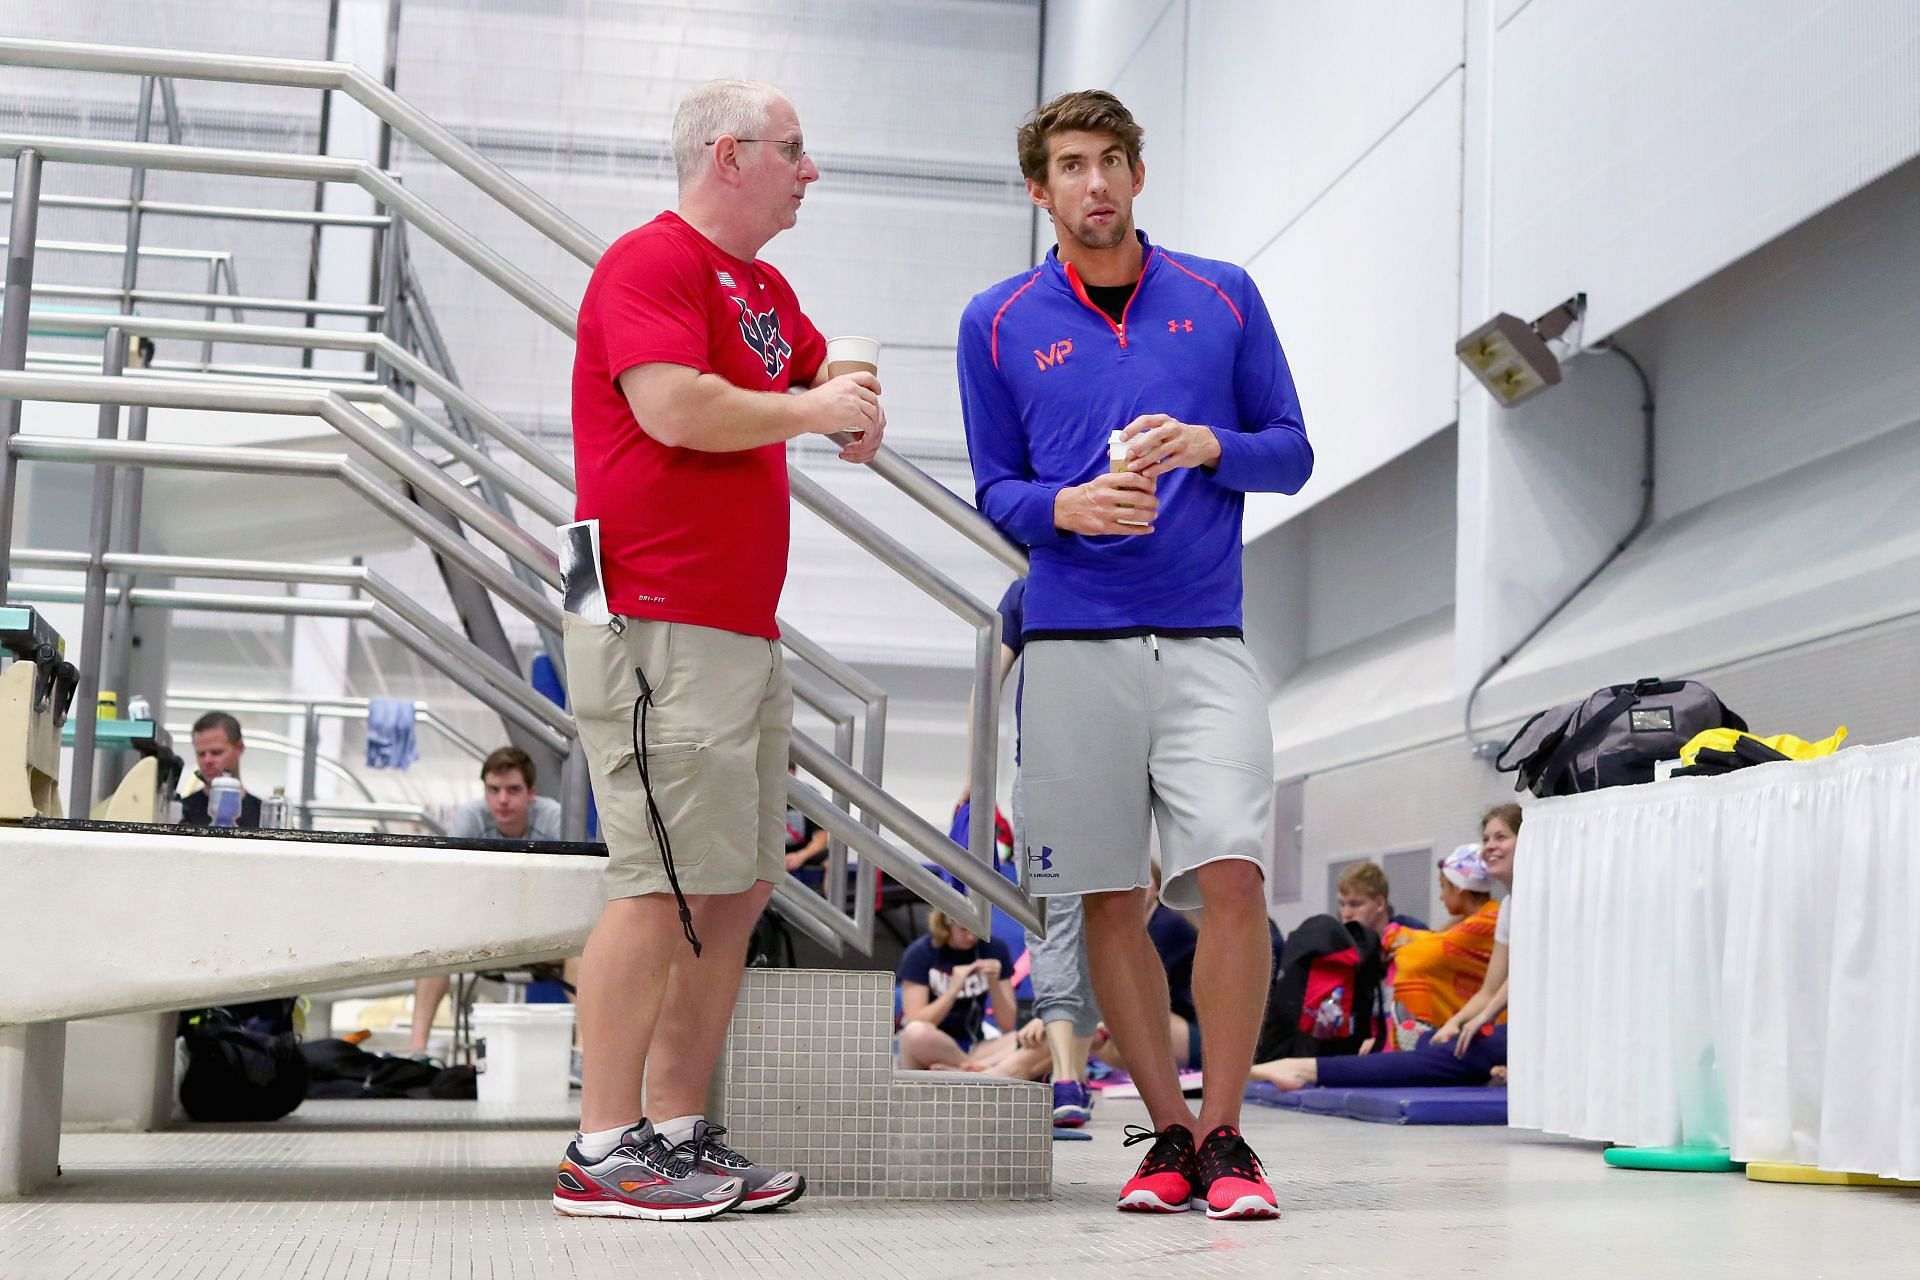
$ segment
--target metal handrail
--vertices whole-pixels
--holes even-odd
[[[472,692],[476,680],[518,706],[529,729],[560,735],[559,753],[576,730],[571,716],[434,614],[382,575],[364,565],[333,565],[136,553],[107,553],[100,560],[108,573],[344,587],[361,593],[418,632],[436,656],[430,659],[443,670],[457,671],[455,678]],[[90,562],[85,552],[20,549],[13,552],[13,560],[24,567],[82,572]],[[290,597],[260,596],[263,601],[285,600]],[[407,646],[421,652],[420,644],[409,642]],[[492,698],[476,693],[489,706]]]
[[[820,825],[847,842],[930,905],[939,908],[982,936],[991,936],[991,909],[998,906],[1031,933],[1044,936],[1045,924],[1039,902],[991,867],[948,867],[955,843],[895,798],[835,758],[831,752],[802,732],[792,736],[792,753],[799,765],[834,789],[850,794],[863,810],[876,815],[884,826],[929,860],[952,871],[977,898],[963,894],[815,792],[790,779],[789,800]]]
[[[804,670],[790,667],[789,676],[796,699],[825,717],[833,725],[835,757],[852,764],[855,736],[855,717],[835,702],[831,692]],[[843,911],[847,908],[847,847],[844,841],[830,838],[823,887],[829,900]],[[858,868],[859,883],[855,887],[853,927],[856,933],[864,926],[858,909],[864,903],[869,916],[877,886],[867,864],[863,861]],[[837,792],[832,797],[837,806],[849,807],[849,797]],[[870,827],[878,824],[869,819]]]
[[[970,795],[991,797],[995,794],[994,779],[997,770],[999,697],[988,696],[997,682],[1002,620],[997,610],[972,597],[963,587],[909,548],[892,542],[882,530],[804,473],[796,470],[789,476],[794,499],[860,546],[878,555],[883,547],[892,553],[882,560],[913,584],[976,629],[974,672],[976,693],[972,700],[969,775]],[[994,848],[994,804],[988,803],[969,807],[968,853],[991,867]]]
[[[303,802],[297,806],[310,828],[313,817],[362,818],[380,823],[392,821],[407,822],[424,827],[434,834],[444,836],[446,829],[425,807],[401,803]]]
[[[36,243],[36,250],[67,253],[82,256],[100,256],[123,257],[126,251],[125,245],[100,242],[49,240],[41,237]],[[135,250],[139,257],[163,260],[185,260],[205,263],[230,260],[233,256],[230,251],[180,248],[140,245]],[[8,244],[8,238],[0,235],[0,248]],[[37,291],[48,286],[39,285]]]
[[[775,617],[784,647],[857,700],[863,706],[861,773],[877,785],[883,784],[883,775],[888,696],[883,688],[781,618]],[[864,936],[870,939],[877,887],[873,875],[863,863],[856,879],[855,919]],[[870,829],[878,830],[878,819],[866,814],[863,819]],[[833,844],[835,860],[840,859],[843,843],[836,839]],[[836,872],[834,885],[842,884]]]
[[[166,694],[167,709],[218,710],[237,707],[267,715],[303,716],[310,713],[326,718],[360,720],[368,719],[370,700],[365,698],[306,698],[217,693],[169,689]],[[416,723],[438,733],[451,744],[476,762],[483,761],[488,754],[487,750],[447,722],[426,701],[414,700]]]
[[[349,63],[269,58],[13,38],[0,39],[0,64],[336,91],[344,93],[587,265],[594,265],[605,246],[579,224],[453,136],[448,130],[357,66]]]
[[[377,304],[335,303],[218,293],[201,293],[140,288],[124,289],[118,287],[62,284],[35,284],[36,295],[82,299],[121,300],[158,305],[278,313],[325,315],[377,320],[385,311]]]
[[[304,416],[320,419],[400,478],[449,508],[467,525],[557,590],[563,585],[556,555],[527,531],[507,521],[408,448],[395,441],[343,398],[321,389],[208,387],[112,377],[0,371],[0,398]],[[71,441],[72,446],[118,451],[126,456],[95,456],[88,460],[134,465],[188,467],[202,464],[219,471],[218,456],[231,455],[232,469],[275,473],[274,461],[302,457],[289,451],[152,444],[109,440]],[[499,581],[499,593],[537,623],[557,626],[553,605],[513,578],[493,572],[495,566],[462,539],[452,539],[465,550],[447,552],[484,581]],[[307,454],[308,469],[345,463],[345,470],[364,472],[342,455]]]
[[[111,327],[154,338],[174,338],[294,348],[352,351],[373,355],[397,373],[420,386],[571,493],[575,488],[573,468],[501,418],[458,384],[442,376],[419,357],[380,333],[362,333],[139,316],[92,316],[35,309],[30,312],[30,324],[44,332],[97,333]]]
[[[381,230],[392,224],[394,219],[386,215],[208,205],[186,202],[141,200],[137,203],[126,198],[46,194],[39,197],[41,206],[106,212],[129,213],[137,209],[145,215],[189,217],[217,220],[250,221],[315,226],[335,226]],[[0,191],[0,205],[12,201],[11,193]]]
[[[330,617],[366,621],[394,637],[496,712],[522,726],[557,755],[567,755],[572,735],[542,722],[542,716],[524,711],[513,697],[502,697],[491,683],[473,676],[468,667],[405,623],[396,612],[373,600],[343,600],[296,596],[251,595],[148,588],[124,588],[111,584],[102,589],[102,601],[115,604],[124,596],[138,607],[191,611],[288,616]],[[86,603],[87,588],[45,583],[10,583],[8,597],[21,602]]]
[[[343,454],[326,454],[258,448],[163,445],[110,440],[22,435],[14,436],[9,451],[18,461],[32,460],[313,477],[340,480],[376,508],[476,576],[539,625],[558,625],[559,606],[527,593],[525,586]],[[11,379],[23,376],[0,373],[0,390]]]
[[[86,140],[54,136],[0,134],[0,157],[12,157],[27,149],[38,153],[43,160],[120,168],[136,168],[352,184],[360,187],[571,338],[575,336],[574,311],[556,295],[385,172],[364,160],[148,143]]]
[[[301,385],[324,384],[335,390],[358,385],[373,385],[376,376],[348,370],[332,370],[290,366],[232,364],[228,363],[206,364],[189,361],[155,360],[146,367],[126,370],[122,376],[137,379],[191,381],[196,385],[257,386],[264,381]],[[70,369],[94,371],[100,366],[99,358],[81,353],[41,351],[28,352],[25,367],[43,372]],[[116,317],[103,317],[111,327]]]

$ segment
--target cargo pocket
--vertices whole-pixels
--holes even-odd
[[[600,799],[601,820],[611,847],[645,850],[656,859],[664,853],[653,829],[648,806],[649,792],[667,836],[674,862],[681,873],[704,862],[711,845],[712,820],[706,796],[711,750],[708,744],[693,742],[648,743],[645,774],[639,770],[630,739],[625,745],[606,751],[601,758],[604,771]]]

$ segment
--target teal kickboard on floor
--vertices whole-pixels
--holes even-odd
[[[1638,1170],[1723,1173],[1744,1171],[1746,1164],[1731,1159],[1727,1149],[1702,1147],[1611,1147],[1603,1153],[1604,1162],[1611,1167]]]

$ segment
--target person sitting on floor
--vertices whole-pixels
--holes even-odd
[[[902,1020],[898,1043],[898,1064],[901,1070],[964,1070],[1033,1079],[1043,1075],[1049,1057],[1043,1038],[1037,1046],[1026,1046],[1014,1033],[1018,1009],[1011,982],[1013,959],[1005,942],[981,938],[936,909],[929,914],[928,932],[907,948],[897,968]],[[984,1031],[989,1004],[996,1027],[1004,1034],[988,1040]]]
[[[1441,1027],[1481,989],[1495,943],[1494,938],[1501,907],[1491,896],[1492,883],[1478,843],[1461,846],[1439,862],[1441,901],[1454,922],[1439,931],[1408,929],[1395,932],[1390,979],[1396,1002],[1425,1029]]]
[[[1359,921],[1391,945],[1389,936],[1395,927],[1426,931],[1429,925],[1417,918],[1396,912],[1390,899],[1390,882],[1384,870],[1370,859],[1348,864],[1336,882],[1339,919],[1343,922]]]
[[[785,830],[784,853],[786,870],[817,891],[823,887],[829,854],[830,838],[827,831],[796,807],[789,805],[785,813]],[[789,762],[788,772],[791,777],[796,774],[796,766]]]
[[[1499,915],[1486,977],[1479,991],[1438,1029],[1422,1037],[1412,1052],[1325,1058],[1285,1058],[1255,1064],[1252,1075],[1288,1091],[1310,1086],[1345,1087],[1478,1085],[1505,1083],[1507,1026],[1494,1020],[1505,1010],[1508,996],[1508,942],[1512,912],[1510,906]],[[1523,815],[1518,805],[1504,804],[1492,809],[1483,817],[1481,854],[1489,876],[1511,889],[1517,837]]]

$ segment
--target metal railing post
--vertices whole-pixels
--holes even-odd
[[[174,81],[169,77],[156,77],[157,83],[160,90],[169,143],[177,145],[183,142],[183,129],[177,102]]]
[[[320,753],[320,717],[315,706],[310,702],[306,708],[304,718],[303,747],[301,762],[301,829],[310,831],[315,829],[313,808],[316,800],[315,794]]]
[[[133,309],[133,292],[137,287],[143,214],[142,209],[146,179],[146,168],[134,165],[130,170],[126,237],[121,276],[122,295],[119,310],[121,314],[130,314]],[[156,82],[152,76],[142,77],[135,127],[135,140],[143,144],[150,139],[151,119]],[[213,318],[210,310],[208,318]]]
[[[30,316],[42,159],[37,149],[20,150],[16,158],[3,294],[0,308],[0,371],[24,370]],[[17,399],[0,398],[0,599],[11,580],[10,563],[19,465],[8,447],[19,428],[23,403]]]
[[[983,797],[978,788],[984,780],[997,780],[999,749],[998,718],[1000,697],[998,684],[1001,617],[996,611],[988,624],[980,626],[976,634],[972,722],[969,726],[971,749],[968,774],[970,781],[969,848],[977,856],[984,850],[988,865],[996,864],[995,822],[998,795],[990,793]],[[1016,849],[1016,863],[1022,862]]]
[[[565,760],[562,776],[562,835],[565,840],[582,841],[587,840],[587,824],[590,790],[590,778],[581,741],[576,736]]]
[[[209,260],[206,292],[209,300],[204,309],[205,322],[212,323],[216,321],[219,307],[212,299],[219,295],[221,275],[219,260]],[[202,342],[201,353],[201,366],[203,371],[209,370],[213,362],[213,342],[209,339]]]
[[[106,555],[110,549],[116,468],[111,462],[94,466],[81,634],[79,648],[80,680],[73,712],[75,728],[70,794],[71,807],[83,817],[91,814],[95,766],[95,747],[101,679],[107,665],[103,651],[106,607]],[[105,331],[102,375],[115,379],[123,373],[126,344],[125,333],[116,326]],[[119,432],[120,405],[103,402],[99,407],[97,439],[117,440]]]

